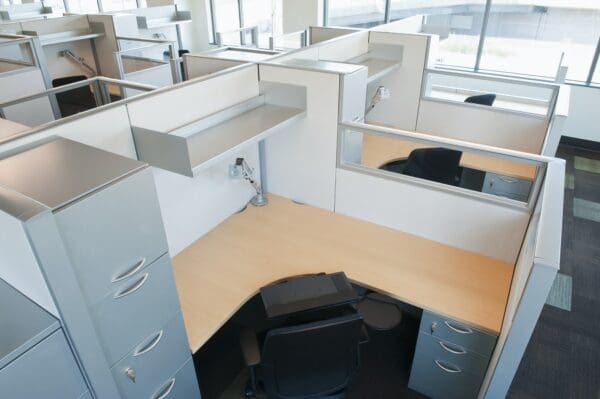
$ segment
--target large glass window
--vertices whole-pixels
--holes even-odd
[[[137,8],[136,0],[102,0],[103,11],[107,12],[112,11],[129,10]]]
[[[242,5],[244,26],[247,27],[257,26],[259,34],[259,47],[264,48],[268,48],[269,44],[269,38],[274,35],[278,36],[282,34],[281,19],[281,13],[280,0],[243,0]]]
[[[328,0],[328,18],[327,25],[332,26],[361,27],[369,27],[378,25],[384,23],[385,15],[386,0]]]
[[[411,11],[404,5],[407,1],[395,0],[392,3],[392,14],[407,16],[409,12],[413,15],[424,14],[422,32],[438,34],[440,39],[437,62],[446,66],[472,69],[475,65],[478,47],[485,11],[485,0],[465,0],[461,1],[451,0],[429,0],[418,2],[419,6],[415,8],[414,4]]]
[[[485,40],[480,69],[483,70],[551,78],[555,77],[564,52],[563,64],[569,67],[567,80],[585,81],[588,76],[600,31],[600,2],[593,0],[539,0],[535,1],[515,0],[493,0]]]
[[[213,12],[215,20],[215,26],[216,32],[226,32],[238,29],[240,28],[238,1],[236,0],[214,0],[214,8]],[[232,40],[239,45],[239,34],[235,35],[227,35],[223,36],[223,42],[230,44]]]

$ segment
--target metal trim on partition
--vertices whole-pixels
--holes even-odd
[[[374,176],[423,186],[464,196],[481,199],[524,210],[532,211],[539,195],[547,166],[551,162],[552,158],[478,144],[418,133],[354,122],[343,122],[338,124],[338,134],[337,167]],[[346,130],[368,133],[436,146],[441,145],[445,148],[485,155],[493,157],[537,166],[537,171],[530,190],[527,202],[524,202],[461,188],[386,171],[374,169],[357,164],[343,162],[344,135]]]
[[[486,0],[486,2],[480,35],[477,52],[475,64],[473,70],[478,73],[479,69],[484,47],[485,38],[487,34],[487,28],[489,20],[490,11],[491,11],[492,0]]]
[[[599,36],[594,56],[593,57],[590,69],[587,80],[586,81],[586,86],[590,86],[592,82],[595,72],[598,68],[598,64],[600,57],[600,36]]]

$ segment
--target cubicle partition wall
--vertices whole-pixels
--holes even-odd
[[[38,38],[19,35],[6,35],[0,35],[0,85],[2,89],[0,93],[0,102],[7,102],[17,98],[42,92],[51,86],[50,77],[46,68],[45,58]],[[29,102],[16,105],[2,110],[0,116],[9,120],[30,126],[37,125],[53,120],[56,109],[56,104],[54,99],[46,97],[36,99]]]
[[[362,29],[348,28],[335,27],[315,26],[309,26],[308,31],[309,45],[312,45],[335,38],[360,31]]]
[[[419,112],[416,131],[461,140],[541,155],[546,140],[557,141],[555,137],[548,137],[550,121],[554,114],[560,86],[551,84],[466,73],[434,70],[427,69],[419,106]],[[493,106],[474,104],[463,102],[468,96],[490,93],[497,95]],[[555,129],[552,133],[561,133]]]
[[[68,76],[83,75],[89,77],[102,74],[97,61],[98,57],[95,46],[95,40],[104,36],[104,30],[98,25],[90,25],[87,15],[71,15],[57,18],[25,21],[21,22],[21,29],[24,35],[38,36],[44,51],[48,69],[52,79]]]
[[[499,335],[478,397],[485,398],[502,398],[506,395],[559,267],[562,220],[562,203],[564,184],[564,161],[507,150],[359,123],[349,122],[340,124],[339,153],[336,181],[335,212],[386,226],[431,240],[500,260],[514,266],[513,277],[508,297],[504,297],[505,311],[503,319],[497,320]],[[416,149],[431,149],[459,155],[460,167],[455,166],[456,179],[445,182],[435,178],[411,174],[405,162],[405,170],[381,169],[364,163],[365,145],[369,136],[381,136],[400,143],[397,147],[406,147],[412,151]],[[474,169],[488,173],[500,174],[516,170],[531,170],[533,178],[524,197],[516,197],[505,191],[490,191],[477,185],[471,174]],[[492,295],[499,287],[480,287]],[[441,302],[435,306],[443,313],[448,303]],[[412,157],[407,150],[403,161],[410,162]],[[420,386],[420,382],[414,382],[411,377],[413,388]]]
[[[15,21],[27,19],[43,19],[55,16],[52,7],[45,6],[42,2],[24,2],[21,4],[12,4],[0,6],[0,21]]]
[[[271,50],[265,50],[253,48],[235,47],[221,47],[200,53],[192,54],[187,54],[183,56],[183,62],[186,78],[190,79],[211,74],[241,65],[245,63],[265,61],[280,54],[282,52]]]

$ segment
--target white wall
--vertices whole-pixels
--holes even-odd
[[[178,9],[192,12],[191,13],[193,23],[181,25],[182,40],[184,48],[193,52],[197,52],[206,50],[210,48],[210,41],[208,23],[209,25],[209,15],[207,3],[207,0],[177,0]]]
[[[595,88],[576,86],[571,86],[571,95],[569,111],[569,115],[566,122],[563,135],[575,138],[593,141],[600,142],[600,105],[600,88]]]

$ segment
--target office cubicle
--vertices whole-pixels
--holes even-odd
[[[221,71],[247,63],[264,61],[276,56],[282,51],[257,49],[256,48],[228,46],[226,47],[220,47],[199,53],[185,54],[183,58],[184,71],[187,79],[191,79]]]
[[[6,102],[24,96],[41,92],[51,87],[51,81],[42,47],[38,38],[21,35],[7,34],[1,34],[0,39],[0,85],[3,89],[0,93],[0,102]],[[53,119],[57,108],[55,100],[51,98],[40,98],[26,105],[22,104],[4,110],[3,117],[26,125],[37,125]]]
[[[15,21],[29,19],[44,19],[59,16],[55,14],[52,7],[46,6],[41,2],[28,2],[30,3],[2,5],[0,7],[0,21]]]
[[[229,167],[237,157],[244,157],[255,170],[256,177],[268,191],[296,201],[386,226],[392,229],[498,260],[514,268],[512,287],[505,291],[506,323],[501,314],[494,323],[500,336],[480,395],[492,397],[508,388],[540,309],[558,264],[557,252],[545,253],[561,235],[556,223],[560,216],[562,162],[551,159],[443,138],[352,122],[363,118],[368,67],[364,65],[319,61],[318,57],[298,63],[292,58],[257,65],[248,64],[199,78],[91,111],[87,114],[48,125],[15,139],[0,144],[0,154],[52,135],[63,136],[132,158],[146,160],[151,163],[170,252],[173,257],[244,206],[255,191],[246,181],[230,177]],[[380,160],[365,166],[365,136],[382,136],[409,143],[399,147],[389,160],[407,157],[414,148],[443,147],[470,155],[462,167],[485,179],[489,171],[499,175],[499,179],[514,176],[515,171],[533,173],[525,195],[511,197],[502,192],[488,192],[458,185],[446,185],[379,169]],[[356,37],[361,53],[351,51],[351,46],[322,51],[329,56],[356,57],[368,52],[369,44],[364,36]],[[261,113],[260,123],[239,123],[246,113]],[[284,120],[277,119],[280,113],[265,112],[273,106],[293,112]],[[538,263],[544,261],[548,271],[540,280]],[[179,168],[182,160],[196,161],[185,171]],[[215,149],[216,153],[200,154],[202,148]],[[446,305],[439,303],[442,314]],[[187,315],[195,311],[187,308]]]

